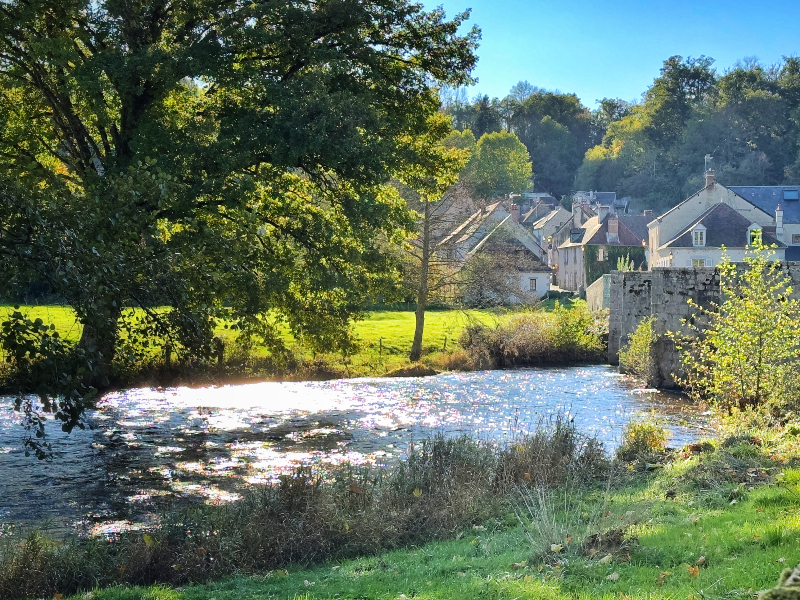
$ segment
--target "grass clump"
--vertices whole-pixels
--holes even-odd
[[[541,422],[539,429],[505,448],[467,438],[449,439],[440,436],[417,444],[406,459],[390,470],[345,468],[324,479],[321,474],[306,468],[280,478],[279,484],[251,491],[240,501],[223,506],[199,505],[165,514],[156,530],[123,534],[117,540],[77,539],[55,544],[36,532],[21,542],[8,537],[0,552],[0,598],[46,597],[124,583],[141,585],[159,583],[178,585],[245,573],[262,573],[292,565],[308,565],[366,555],[450,537],[507,511],[509,494],[519,486],[544,485],[554,489],[568,481],[590,481],[593,475],[608,466],[599,443],[579,434],[571,423],[563,419]]]
[[[533,312],[516,315],[507,322],[491,327],[480,323],[466,328],[460,339],[460,344],[470,357],[472,362],[482,368],[504,368],[516,366],[551,364],[563,364],[573,362],[599,362],[605,359],[605,345],[600,331],[585,303],[575,303],[570,310],[557,303],[551,312]]]

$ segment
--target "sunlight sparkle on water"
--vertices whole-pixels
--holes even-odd
[[[380,378],[310,382],[274,382],[212,388],[134,389],[106,395],[98,410],[88,415],[86,429],[67,436],[50,427],[59,469],[54,470],[23,457],[19,417],[9,410],[0,414],[0,473],[14,473],[14,477],[0,477],[1,520],[26,524],[49,518],[58,523],[98,524],[96,531],[107,532],[152,521],[159,508],[173,501],[222,503],[238,499],[248,486],[275,483],[281,475],[305,465],[321,476],[341,464],[385,465],[405,455],[410,445],[438,433],[453,436],[465,434],[503,444],[535,427],[539,419],[559,414],[573,416],[579,429],[598,436],[610,450],[617,444],[623,424],[636,413],[654,411],[668,419],[675,446],[697,436],[698,427],[684,425],[696,417],[681,411],[682,402],[643,390],[634,390],[608,366],[453,373],[425,378],[390,379]],[[29,489],[37,492],[32,501]]]

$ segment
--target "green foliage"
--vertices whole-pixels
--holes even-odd
[[[586,280],[589,285],[597,280],[603,275],[619,269],[620,260],[624,261],[626,267],[631,266],[628,270],[643,269],[648,268],[645,256],[645,249],[641,247],[613,246],[605,246],[605,256],[603,261],[598,260],[599,246],[587,245],[584,251],[584,265],[586,272]]]
[[[617,263],[616,270],[621,272],[630,271],[634,271],[634,264],[630,257],[630,252],[624,257],[621,256],[617,258]]]
[[[484,134],[478,141],[472,167],[476,181],[475,191],[484,197],[489,198],[499,194],[505,194],[521,191],[527,188],[529,179],[532,174],[530,158],[527,150],[515,135],[505,132]]]
[[[398,272],[389,244],[400,241],[412,224],[402,201],[387,183],[393,177],[430,189],[445,184],[453,162],[438,143],[451,131],[448,120],[439,116],[434,85],[468,83],[479,31],[457,34],[467,12],[448,22],[441,8],[428,12],[403,0],[376,3],[339,0],[305,3],[223,5],[199,0],[190,7],[147,1],[138,3],[37,1],[7,3],[0,15],[0,54],[16,57],[0,64],[0,230],[2,298],[40,282],[74,309],[83,328],[79,345],[88,363],[81,382],[88,388],[110,385],[120,338],[127,340],[126,354],[149,351],[129,347],[138,340],[165,340],[182,363],[201,364],[214,358],[214,329],[223,320],[282,353],[281,326],[317,350],[354,351],[349,326],[372,296],[393,291]],[[145,312],[132,321],[122,311],[132,306]]]
[[[568,194],[574,189],[575,174],[587,150],[600,141],[611,117],[623,115],[625,103],[619,100],[604,100],[606,109],[591,113],[575,95],[544,90],[525,82],[520,82],[510,89],[509,95],[501,100],[480,96],[468,103],[463,89],[444,88],[441,94],[443,109],[453,118],[454,126],[459,129],[470,129],[479,137],[484,134],[503,130],[516,134],[529,152],[537,182],[557,197]]]
[[[641,205],[658,210],[669,208],[703,187],[702,168],[704,155],[713,150],[717,180],[724,185],[775,185],[800,182],[796,147],[800,126],[797,116],[800,109],[800,59],[788,56],[778,65],[766,67],[753,60],[746,60],[721,75],[713,69],[713,59],[673,56],[666,60],[659,76],[645,94],[642,104],[617,110],[610,104],[602,142],[589,150],[577,174],[577,186],[581,189],[605,189],[642,200]]]
[[[478,324],[466,328],[459,341],[477,368],[505,368],[515,366],[546,364],[562,364],[570,362],[594,362],[603,360],[604,344],[593,318],[585,303],[576,303],[569,309],[556,302],[552,312],[537,311],[515,316],[508,321],[494,327]]]
[[[656,339],[652,328],[656,320],[654,315],[641,320],[623,348],[619,352],[620,371],[632,374],[642,379],[649,385],[654,383],[657,367],[651,350]]]
[[[790,297],[792,291],[789,278],[782,272],[780,262],[770,259],[769,249],[759,246],[749,250],[745,258],[746,265],[741,269],[726,257],[719,267],[722,303],[708,308],[697,307],[692,326],[695,336],[679,341],[688,387],[693,396],[709,400],[727,411],[760,408],[782,412],[796,397],[796,380],[800,363],[800,302]]]
[[[85,407],[90,406],[97,390],[85,384],[85,370],[94,368],[93,362],[87,355],[86,351],[61,338],[54,325],[45,324],[41,318],[31,319],[20,311],[18,305],[0,325],[0,345],[7,364],[13,368],[14,388],[29,392],[16,394],[14,404],[15,410],[23,412],[23,425],[27,432],[24,442],[26,457],[32,452],[41,460],[48,457],[51,449],[45,435],[46,418],[39,411],[39,406],[30,394],[35,394],[43,410],[54,415],[55,419],[60,422],[63,431],[69,432],[76,426],[83,427],[78,418]]]
[[[630,420],[624,429],[622,440],[615,454],[618,459],[624,461],[631,461],[643,457],[664,452],[669,438],[669,430],[651,420]]]

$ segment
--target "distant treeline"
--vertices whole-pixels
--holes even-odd
[[[711,154],[718,181],[727,185],[775,185],[800,183],[800,57],[787,57],[777,65],[765,66],[750,58],[721,74],[713,68],[713,59],[674,56],[665,61],[659,76],[637,104],[605,97],[595,111],[583,106],[575,94],[546,91],[522,81],[503,100],[479,96],[469,102],[463,89],[442,91],[443,109],[452,116],[456,129],[470,128],[477,137],[486,132],[506,129],[516,133],[530,151],[536,183],[557,197],[578,189],[616,191],[618,195],[640,199],[643,207],[659,208],[677,203],[703,186],[704,157]]]

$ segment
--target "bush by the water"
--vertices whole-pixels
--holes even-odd
[[[656,365],[652,353],[653,342],[655,341],[653,330],[653,325],[656,318],[652,316],[643,318],[629,338],[628,342],[619,352],[619,363],[621,372],[632,374],[649,384],[653,384],[656,376]]]
[[[506,322],[493,327],[482,324],[477,324],[467,328],[460,339],[460,343],[475,365],[484,368],[502,368],[506,367],[545,364],[561,364],[573,362],[592,362],[604,360],[606,350],[602,335],[602,328],[584,303],[576,303],[570,310],[557,303],[552,312],[540,311],[520,314]]]
[[[800,405],[797,380],[800,375],[800,302],[794,297],[791,279],[784,271],[781,263],[772,257],[773,250],[755,244],[744,256],[744,265],[733,263],[727,255],[719,266],[721,303],[707,307],[694,305],[695,315],[686,323],[690,336],[674,335],[676,345],[682,352],[682,363],[685,373],[683,384],[695,399],[707,401],[727,412],[753,410],[764,411],[781,420]]]
[[[199,505],[163,515],[159,527],[150,531],[123,533],[117,540],[77,539],[55,544],[37,532],[21,542],[13,537],[0,537],[0,598],[48,597],[123,583],[135,584],[199,582],[234,574],[265,572],[293,564],[308,564],[356,556],[452,536],[464,528],[507,510],[510,492],[520,486],[556,487],[570,481],[573,486],[604,475],[607,462],[600,443],[579,433],[568,420],[542,421],[537,430],[504,447],[465,438],[453,439],[438,437],[415,445],[408,458],[389,471],[347,467],[327,478],[306,468],[280,478],[280,483],[249,492],[241,501],[222,506]]]
[[[624,461],[630,461],[655,454],[662,453],[666,450],[666,444],[669,438],[669,431],[651,420],[631,420],[624,428],[621,444],[616,451],[617,458]]]

